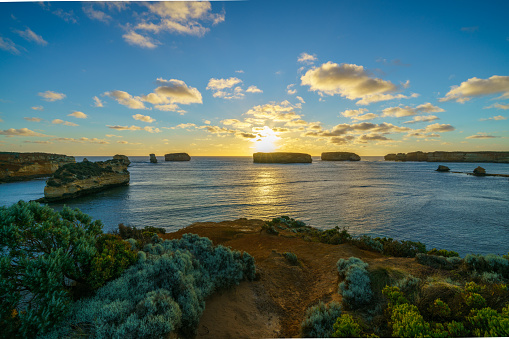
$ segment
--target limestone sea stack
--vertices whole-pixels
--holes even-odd
[[[42,153],[30,153],[8,152],[0,152],[0,183],[5,182],[27,180],[39,177],[46,177],[51,175],[60,167],[66,164],[75,163],[75,157],[60,154]]]
[[[450,168],[446,166],[442,165],[439,165],[437,169],[436,170],[436,171],[441,172],[449,172],[450,170]]]
[[[171,153],[169,154],[165,154],[165,161],[190,161],[191,159],[191,157],[186,153]]]
[[[440,151],[432,152],[423,152],[420,151],[416,152],[392,154],[388,154],[383,158],[387,161],[416,161],[439,162],[479,162],[502,163],[509,163],[509,152],[493,152],[489,151],[473,152],[444,152]]]
[[[360,156],[354,153],[348,152],[323,152],[321,155],[321,160],[324,161],[360,161]]]
[[[312,161],[311,155],[303,153],[279,152],[274,152],[266,153],[262,152],[258,152],[253,154],[253,162],[256,163],[311,163]]]
[[[129,184],[130,178],[130,174],[127,168],[130,163],[129,159],[125,156],[121,155],[116,155],[112,160],[95,162],[86,161],[73,164],[67,164],[58,169],[46,182],[43,201],[47,202],[68,199],[90,194],[110,188]]]
[[[152,154],[148,155],[150,156],[150,162],[153,163],[157,163],[157,159],[155,155],[156,154]]]

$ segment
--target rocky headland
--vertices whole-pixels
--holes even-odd
[[[150,162],[153,163],[157,163],[157,159],[155,155],[156,154],[151,154],[149,155],[150,159]]]
[[[311,163],[312,161],[311,155],[303,153],[281,152],[272,152],[266,153],[262,152],[258,152],[253,154],[253,162],[256,163]]]
[[[190,161],[191,159],[191,157],[186,153],[171,153],[169,154],[165,154],[165,161]]]
[[[321,160],[324,161],[359,161],[361,160],[360,156],[354,153],[348,152],[323,152],[321,155]]]
[[[479,162],[502,163],[509,163],[509,152],[493,152],[489,151],[473,152],[444,152],[440,151],[432,152],[425,152],[417,151],[417,152],[389,154],[385,155],[384,159],[387,161],[415,161],[438,162]]]
[[[52,175],[57,169],[66,164],[75,163],[75,157],[60,154],[42,153],[30,153],[8,152],[0,152],[0,183],[3,182],[19,181],[28,180],[39,177],[46,177]]]
[[[85,161],[78,163],[64,165],[55,172],[47,181],[44,190],[44,197],[39,201],[46,202],[68,199],[90,194],[110,188],[129,184],[130,178],[130,174],[127,168],[130,162],[127,156],[121,155],[115,155],[112,160],[95,162]]]

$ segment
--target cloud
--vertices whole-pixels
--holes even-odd
[[[475,135],[474,135],[466,137],[466,139],[487,139],[500,138],[500,136],[498,136],[488,135],[487,133],[483,133],[479,132]]]
[[[472,26],[470,27],[463,27],[462,26],[461,31],[472,33],[475,32],[479,30],[479,27],[477,26]]]
[[[457,102],[463,103],[470,100],[475,97],[497,94],[501,93],[503,98],[509,98],[509,76],[501,76],[495,75],[487,79],[471,78],[457,86],[452,86],[450,91],[446,94],[444,98],[440,98],[439,101],[447,101],[454,100]]]
[[[246,92],[251,93],[263,93],[263,91],[258,88],[257,87],[257,86],[252,85],[250,86],[249,86],[247,90],[246,91]]]
[[[94,102],[94,106],[97,107],[103,107],[103,104],[101,100],[96,96],[93,97]]]
[[[44,110],[43,106],[34,106],[32,107],[31,108],[31,109],[36,110],[42,111]]]
[[[86,119],[88,116],[84,113],[79,111],[75,111],[72,113],[68,114],[68,116],[72,116],[76,118],[82,119]]]
[[[368,96],[356,102],[357,105],[368,105],[375,102],[392,100],[397,99],[406,99],[415,98],[419,97],[419,94],[415,93],[410,94],[412,95],[406,96],[408,95],[398,94],[395,95],[391,94],[376,94]]]
[[[18,55],[21,53],[15,43],[11,40],[7,38],[4,38],[0,36],[0,49],[10,52],[11,54]]]
[[[315,132],[311,131],[304,133],[304,136],[321,137],[331,137],[342,136],[351,133],[363,133],[367,132],[372,133],[381,133],[385,134],[396,133],[411,132],[412,130],[407,127],[402,127],[396,126],[392,124],[384,122],[380,124],[376,124],[367,122],[361,122],[363,123],[351,124],[339,124],[335,126],[330,130],[322,130]]]
[[[142,143],[135,143],[126,141],[124,140],[120,140],[122,141],[117,141],[117,143],[124,144],[135,145],[139,145]]]
[[[43,97],[45,101],[52,102],[63,99],[67,96],[64,94],[51,91],[47,90],[49,91],[37,93],[39,96]]]
[[[240,120],[236,119],[226,119],[221,121],[221,123],[224,125],[230,125],[236,128],[249,128],[251,125],[251,123],[245,122],[241,122]]]
[[[27,143],[43,144],[53,144],[53,142],[49,141],[34,141],[26,140],[22,142]]]
[[[62,124],[67,126],[71,126],[76,127],[74,126],[78,126],[80,125],[70,122],[59,119],[54,119],[52,122],[52,124]]]
[[[298,59],[298,62],[301,63],[308,64],[312,64],[317,60],[316,55],[311,55],[307,53],[303,52],[304,53],[301,53]]]
[[[413,108],[409,106],[401,107],[393,107],[387,108],[383,110],[383,116],[398,117],[403,117],[417,115],[421,113],[426,113],[445,112],[442,108],[435,106],[430,103],[425,103]]]
[[[25,120],[33,122],[39,122],[43,120],[41,118],[33,117],[24,117]]]
[[[16,33],[26,40],[30,42],[33,42],[43,46],[45,46],[49,43],[43,39],[42,36],[38,35],[31,30],[31,29],[27,27],[25,31],[18,30],[14,30],[15,34]]]
[[[378,116],[377,114],[371,113],[367,113],[367,114],[355,116],[351,118],[354,120],[363,121],[367,120],[371,120],[377,118]]]
[[[181,109],[180,108],[177,104],[168,104],[164,105],[155,105],[154,108],[158,109],[156,110],[164,111],[177,112],[181,114],[182,115],[186,113],[186,111]]]
[[[436,116],[432,115],[427,115],[429,116],[414,116],[412,120],[404,122],[406,124],[411,124],[421,122],[431,122],[435,120],[440,119]]]
[[[168,99],[168,103],[176,103],[185,104],[198,103],[202,103],[202,95],[196,88],[192,87],[186,85],[184,81],[179,80],[175,79],[166,80],[159,77],[156,82],[157,84],[162,85],[155,89],[155,93]]]
[[[206,124],[211,124],[211,121],[209,120],[204,120],[202,121]]]
[[[139,114],[136,114],[131,116],[136,120],[137,120],[150,123],[156,121],[152,117]]]
[[[105,144],[109,144],[109,142],[108,141],[96,138],[92,138],[82,137],[78,141],[90,143]]]
[[[162,131],[158,128],[156,128],[152,126],[146,126],[142,128],[142,127],[137,126],[133,125],[129,127],[130,126],[125,126],[115,125],[113,126],[107,125],[110,129],[121,130],[127,130],[132,131],[143,130],[152,133],[159,133]]]
[[[197,126],[196,124],[192,123],[183,123],[176,126],[172,127],[169,128],[172,129],[176,129],[180,128],[183,129],[196,128]]]
[[[296,100],[297,99],[301,102],[299,103],[303,103],[301,104],[305,103],[304,99],[302,97],[298,96],[296,96]]]
[[[293,108],[289,102],[285,101],[278,104],[273,103],[262,105],[255,106],[244,114],[254,116],[255,119],[259,119],[258,124],[264,124],[260,121],[271,120],[277,122],[286,122],[299,119],[302,117],[295,113]]]
[[[504,120],[508,120],[506,119],[508,118],[501,115],[497,115],[499,116],[495,116],[488,118],[482,118],[478,120],[480,121],[495,120],[495,121]]]
[[[348,135],[349,136],[337,137],[333,137],[329,139],[329,143],[339,145],[347,144],[355,138],[354,136]]]
[[[362,114],[368,111],[368,109],[364,108],[360,108],[362,109],[352,110],[346,110],[340,114],[343,115],[345,117],[349,117],[349,118],[357,116]]]
[[[78,22],[73,10],[71,10],[67,12],[63,10],[60,8],[54,9],[56,10],[51,11],[51,3],[49,2],[40,2],[39,4],[44,10],[49,11],[53,14],[64,20],[64,21],[76,24]]]
[[[208,83],[206,89],[215,90],[221,90],[226,88],[230,88],[242,82],[243,81],[235,77],[231,77],[227,79],[219,79],[211,78]]]
[[[484,108],[496,108],[500,109],[507,110],[509,109],[509,104],[506,105],[502,104],[496,103],[490,106]]]
[[[160,44],[158,41],[145,36],[139,34],[134,31],[129,31],[129,32],[125,34],[122,36],[126,42],[127,42],[131,45],[138,46],[143,48],[147,48],[151,49],[157,47],[158,44]]]
[[[134,97],[132,96],[128,93],[124,91],[115,90],[110,92],[105,92],[104,95],[108,96],[114,99],[120,104],[128,107],[132,109],[146,109],[143,102],[142,102],[140,97]]]
[[[112,134],[106,134],[106,137],[111,137],[109,138],[114,137],[121,138],[124,136],[120,136]]]
[[[430,125],[426,126],[425,131],[426,132],[445,132],[454,131],[455,129],[454,127],[449,124],[442,124],[437,123]]]
[[[296,89],[292,89],[293,86],[295,86],[295,84],[291,84],[287,86],[287,92],[289,95],[293,95],[297,93],[297,90]]]
[[[95,20],[101,21],[107,23],[113,18],[104,12],[94,9],[92,3],[88,3],[88,4],[82,6],[83,11],[90,19]]]
[[[0,130],[0,135],[4,135],[12,137],[15,136],[26,136],[33,137],[31,136],[38,137],[46,137],[48,136],[43,134],[27,129],[29,128],[22,128],[18,129],[10,128],[11,129],[4,130]]]
[[[378,134],[362,134],[357,140],[358,142],[365,143],[372,141],[391,141],[393,140],[385,136]]]

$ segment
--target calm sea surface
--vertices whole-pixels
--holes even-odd
[[[68,206],[79,209],[104,223],[106,230],[111,230],[121,223],[138,227],[150,226],[163,227],[170,231],[182,228],[194,222],[231,220],[243,217],[265,219],[286,215],[302,220],[314,227],[328,229],[336,226],[347,227],[352,234],[365,234],[425,242],[428,248],[435,247],[458,251],[462,256],[468,253],[485,253],[507,254],[509,250],[509,178],[491,177],[477,177],[461,174],[434,172],[439,163],[413,162],[385,162],[382,157],[365,157],[359,162],[323,162],[315,156],[312,164],[254,164],[251,157],[193,157],[190,162],[165,162],[163,157],[158,157],[159,163],[151,164],[148,157],[131,157],[131,182],[129,186],[116,188],[90,196],[67,201]],[[42,197],[45,179],[26,182],[0,184],[0,205],[9,205],[20,200],[28,201]],[[509,174],[509,164],[442,163],[455,171],[470,172],[480,164],[489,173]],[[110,157],[88,157],[89,161],[106,160]],[[64,204],[52,202],[51,207],[60,210]],[[76,157],[77,162],[84,157]]]

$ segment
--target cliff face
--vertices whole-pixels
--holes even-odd
[[[421,152],[417,152],[390,154],[387,155],[383,158],[388,161],[416,161],[439,162],[482,162],[505,163],[509,163],[509,152],[444,152],[440,151],[434,152]]]
[[[38,177],[42,177],[49,176],[55,172],[59,167],[69,163],[75,163],[75,157],[60,154],[42,153],[29,153],[7,152],[0,152],[0,182],[5,182],[27,180]]]
[[[165,161],[190,161],[191,157],[186,153],[172,153],[168,154],[165,154]]]
[[[321,154],[321,160],[324,161],[360,161],[361,158],[357,154],[348,152],[325,152]]]
[[[312,159],[309,154],[301,153],[279,152],[274,152],[268,153],[258,152],[253,154],[253,159],[254,163],[311,163]]]
[[[80,163],[64,165],[54,173],[54,175],[46,182],[46,186],[44,190],[44,201],[53,201],[67,199],[89,194],[109,188],[129,184],[130,174],[127,168],[131,162],[126,156],[116,155],[113,160],[101,162],[94,162],[84,161]]]

